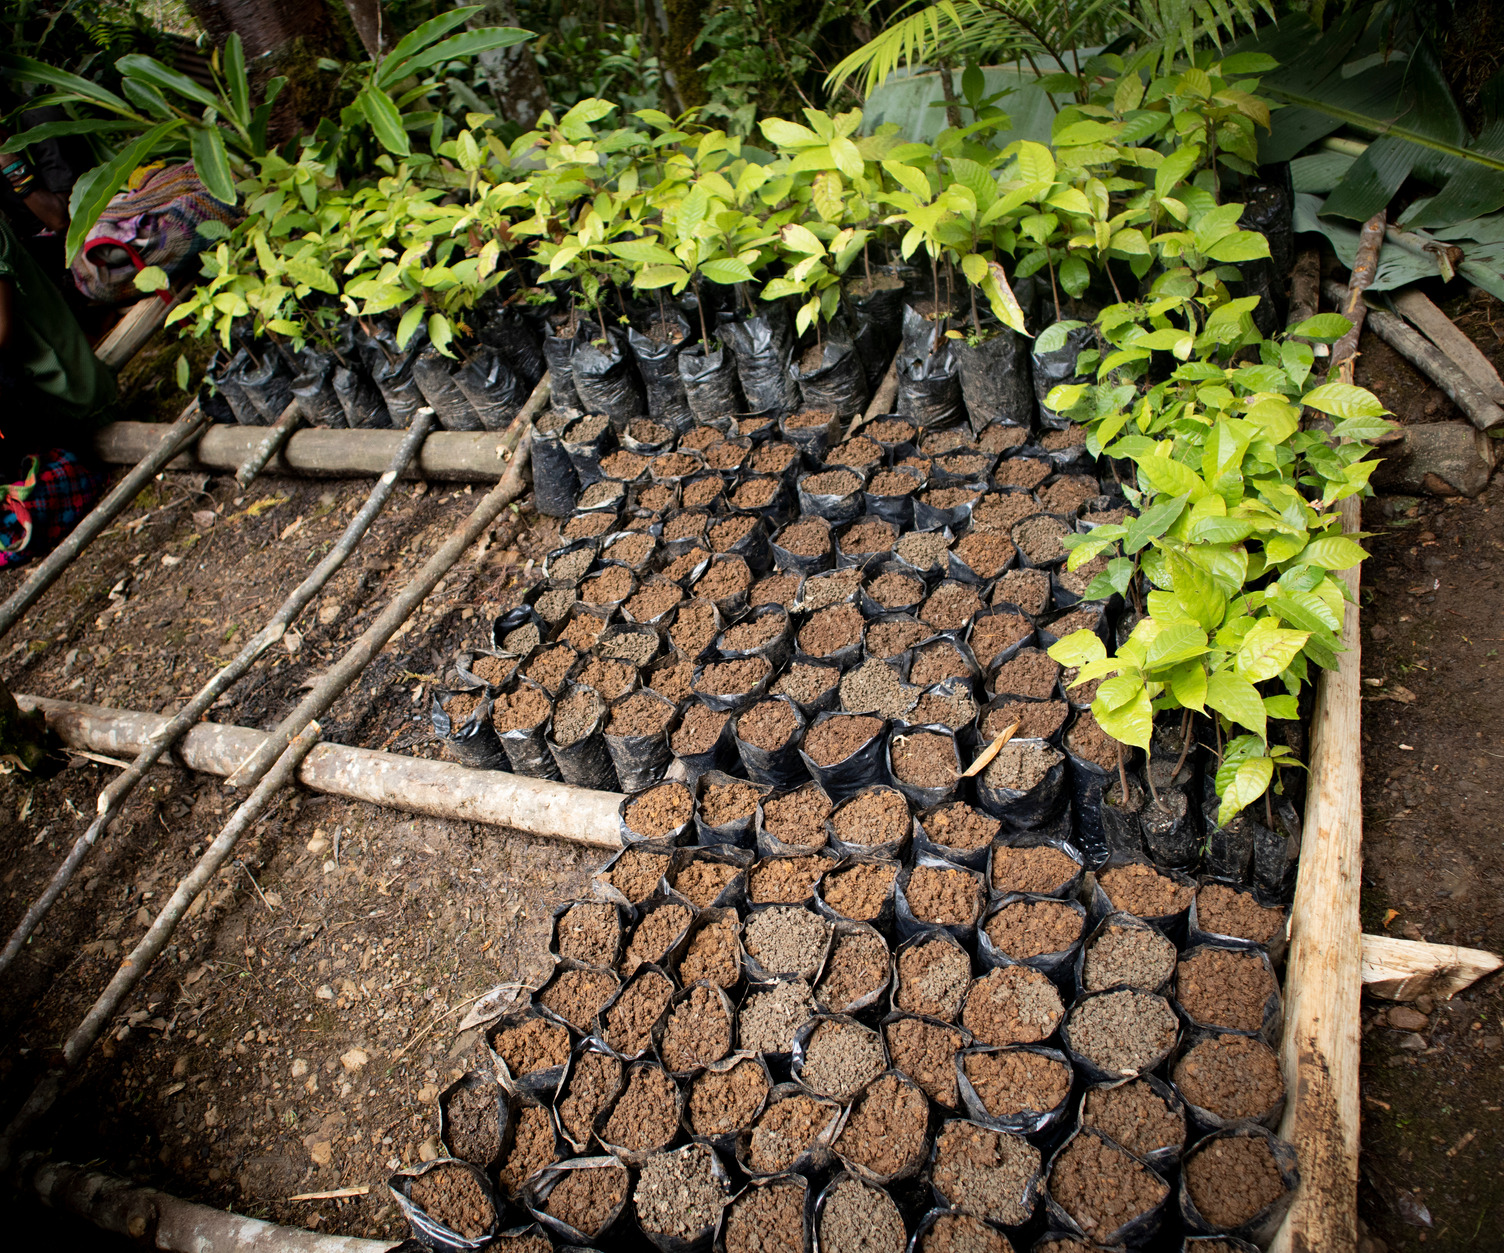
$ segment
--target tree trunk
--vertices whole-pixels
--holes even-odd
[[[524,131],[533,130],[539,115],[550,108],[550,102],[530,44],[524,43],[508,48],[480,53],[477,59],[498,105],[501,120],[516,122]],[[466,24],[471,29],[499,26],[518,27],[522,25],[511,0],[489,0],[481,11]]]
[[[707,7],[697,0],[662,0],[662,9],[666,16],[666,27],[663,46],[663,66],[665,75],[686,110],[706,103],[708,96],[698,65],[700,57],[694,48],[703,26]]]
[[[395,41],[389,27],[385,25],[379,0],[345,0],[345,6],[355,31],[368,56],[373,60],[379,59],[392,45]]]

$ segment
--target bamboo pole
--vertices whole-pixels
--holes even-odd
[[[236,482],[243,491],[264,468],[270,459],[286,444],[303,420],[302,404],[295,398],[284,410],[263,440],[257,444],[235,474]]]
[[[195,403],[190,404],[178,421],[163,429],[154,447],[93,509],[55,549],[32,570],[20,587],[0,607],[0,638],[4,637],[77,556],[120,514],[133,502],[139,492],[181,451],[199,435],[210,420]]]
[[[134,989],[173,934],[179,921],[227,860],[241,835],[252,826],[284,786],[292,781],[302,761],[318,738],[318,720],[337,700],[482,533],[521,490],[530,451],[530,437],[523,436],[503,478],[361,636],[235,774],[259,782],[183,880],[142,939],[122,963],[106,989],[64,1043],[58,1065],[46,1073],[0,1137],[0,1172],[7,1170],[16,1159],[22,1137],[51,1109],[70,1073],[90,1051],[125,998]]]
[[[412,427],[387,472],[377,482],[360,512],[351,520],[337,544],[231,661],[221,668],[170,721],[166,722],[139,752],[133,762],[98,796],[96,819],[75,842],[44,891],[35,900],[0,952],[0,976],[11,966],[24,945],[59,898],[144,775],[274,643],[280,640],[306,607],[348,559],[390,499],[402,471],[412,459],[435,421],[432,409],[420,409]]]
[[[311,791],[384,806],[436,819],[488,825],[611,851],[620,848],[617,813],[623,795],[497,771],[467,768],[454,763],[323,742],[310,753],[300,769],[297,782]],[[118,710],[20,694],[15,698],[22,710],[42,710],[49,727],[71,749],[130,756],[140,751],[169,722],[165,715]],[[224,777],[234,773],[268,737],[265,730],[201,721],[180,740],[173,755],[187,769]]]

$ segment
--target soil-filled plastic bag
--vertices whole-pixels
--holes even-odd
[[[372,380],[362,371],[351,367],[337,366],[332,373],[332,387],[343,412],[346,424],[353,429],[386,429],[393,425],[391,414],[382,393]]]
[[[963,786],[961,775],[963,764],[955,733],[946,727],[938,725],[896,727],[890,734],[886,751],[888,772],[896,786],[917,810],[926,810],[956,799]],[[895,766],[904,760],[903,754],[919,737],[931,737],[923,743],[938,749],[935,765],[939,772],[939,782],[928,784],[907,782],[895,771]]]
[[[815,1096],[801,1084],[788,1082],[778,1084],[767,1094],[762,1117],[783,1101],[793,1099],[813,1100],[820,1109],[815,1116],[819,1130],[792,1162],[778,1171],[758,1171],[751,1162],[750,1151],[754,1127],[746,1128],[738,1135],[735,1150],[735,1161],[749,1178],[755,1180],[771,1176],[783,1177],[785,1170],[797,1176],[808,1177],[823,1169],[830,1160],[830,1145],[840,1128],[843,1108],[839,1102]],[[763,1054],[774,1067],[790,1054],[770,1052]],[[753,992],[768,990],[772,982],[748,990],[749,997]]]
[[[817,885],[815,903],[817,911],[838,924],[843,921],[867,924],[886,934],[891,934],[895,915],[897,877],[901,870],[901,863],[895,860],[862,856],[842,857],[834,869],[828,870]],[[883,885],[882,895],[874,902],[871,892],[850,893],[844,889],[851,881],[864,877]]]
[[[888,726],[886,722],[871,715],[849,715],[830,710],[815,717],[801,743],[800,754],[810,775],[833,800],[841,801],[874,784],[887,784],[888,780],[884,760]],[[808,742],[811,736],[826,723],[837,718],[846,718],[854,721],[863,717],[878,728],[838,760],[825,765],[817,764],[808,752]]]
[[[673,703],[653,692],[634,692],[617,700],[612,707],[612,719],[627,701],[650,701],[662,709],[664,716],[661,728],[642,734],[613,734],[610,728],[615,722],[609,720],[604,736],[616,773],[620,789],[627,792],[635,792],[661,780],[672,758],[667,732],[674,710]]]
[[[568,334],[559,334],[552,319],[545,322],[542,352],[549,372],[551,395],[555,406],[579,410],[583,406],[573,380],[572,358],[576,341],[585,334],[583,322],[576,322]]]
[[[1287,316],[1286,283],[1294,265],[1293,198],[1288,164],[1268,168],[1281,177],[1269,181],[1245,180],[1236,197],[1245,207],[1237,225],[1240,229],[1257,232],[1267,240],[1270,256],[1237,264],[1243,279],[1227,284],[1235,296],[1259,296],[1259,302],[1250,315],[1263,336],[1270,337],[1285,324]]]
[[[1284,1218],[1300,1182],[1296,1153],[1293,1147],[1266,1129],[1260,1127],[1230,1130],[1208,1137],[1193,1148],[1186,1158],[1179,1185],[1179,1209],[1186,1231],[1195,1235],[1219,1235],[1244,1240],[1259,1248],[1267,1247]],[[1263,1141],[1278,1169],[1283,1190],[1280,1197],[1237,1226],[1220,1227],[1213,1224],[1198,1210],[1191,1193],[1191,1178],[1197,1172],[1193,1160],[1203,1153],[1214,1153],[1222,1142],[1235,1138],[1255,1138]],[[1198,1248],[1193,1242],[1186,1249]]]
[[[1035,400],[1030,369],[1030,340],[1008,328],[994,323],[986,326],[989,336],[973,346],[968,338],[950,342],[957,362],[961,390],[972,429],[979,433],[990,423],[999,422],[1027,428],[1033,424]]]
[[[763,785],[742,780],[717,770],[711,770],[701,775],[695,783],[695,824],[698,835],[698,843],[703,846],[730,845],[741,848],[750,848],[753,843],[753,830],[756,819],[756,805],[741,815],[718,823],[711,817],[706,817],[702,811],[709,788],[722,789],[736,785],[749,786],[757,793],[758,803],[771,789]]]
[[[563,446],[573,465],[581,492],[604,477],[601,460],[616,448],[617,441],[609,420],[603,415],[589,414],[581,417],[563,432]]]
[[[414,339],[405,350],[399,350],[389,331],[357,338],[360,356],[372,383],[377,390],[388,418],[387,425],[402,429],[409,428],[418,409],[428,403],[413,374],[414,361],[425,339],[420,336]],[[374,425],[367,410],[362,407],[359,422],[354,419],[350,405],[340,396],[351,427]]]
[[[477,431],[485,429],[479,416],[455,381],[454,372],[458,363],[444,357],[431,342],[418,354],[413,366],[413,377],[429,406],[433,408],[438,421],[447,431]]]
[[[1040,1060],[1034,1064],[1051,1063],[1063,1069],[1068,1079],[1070,1072],[1070,1060],[1057,1049],[1032,1044],[1002,1047],[973,1046],[962,1051],[956,1060],[958,1083],[963,1104],[971,1120],[995,1130],[1038,1136],[1060,1126],[1073,1103],[1074,1086],[1068,1082],[1066,1094],[1048,1109],[1021,1108],[993,1113],[972,1082],[972,1076],[994,1058],[1006,1055],[1030,1055]]]
[[[716,425],[729,421],[734,414],[748,411],[738,376],[735,356],[723,341],[708,349],[702,342],[680,350],[677,360],[677,366],[686,401],[695,422]]]
[[[281,354],[272,344],[263,345],[260,363],[250,362],[240,373],[240,382],[244,393],[268,425],[275,423],[293,399],[292,380]]]
[[[782,790],[792,788],[806,780],[806,774],[798,749],[805,727],[805,720],[794,703],[788,697],[774,697],[732,717],[732,730],[737,750],[750,779],[757,783]],[[789,709],[793,723],[783,743],[770,749],[762,748],[747,741],[741,734],[741,722],[750,714],[761,719],[772,701]]]
[[[1046,399],[1054,387],[1064,384],[1092,382],[1093,375],[1077,375],[1076,370],[1077,359],[1080,353],[1097,345],[1092,324],[1082,323],[1064,331],[1064,345],[1041,352],[1037,346],[1042,341],[1048,343],[1059,336],[1050,334],[1061,323],[1055,323],[1040,334],[1030,358],[1035,400],[1040,423],[1048,429],[1065,430],[1070,424],[1069,418],[1047,407]]]
[[[723,660],[733,660],[744,657],[761,656],[767,658],[775,673],[780,673],[791,655],[793,644],[793,628],[789,612],[780,605],[762,605],[751,611],[745,619],[720,634],[716,639],[716,650]]]
[[[694,341],[694,335],[689,320],[676,308],[661,314],[650,315],[645,332],[631,326],[626,333],[644,386],[648,414],[682,434],[693,424],[694,416],[689,404],[679,362],[681,351]]]
[[[865,371],[853,344],[848,340],[830,336],[817,347],[807,350],[791,364],[791,372],[801,394],[803,406],[810,409],[830,409],[842,420],[863,413],[869,396]]]
[[[609,327],[599,334],[601,328],[587,323],[576,340],[571,360],[572,380],[582,408],[591,413],[606,414],[617,427],[648,412],[631,354],[620,333]]]
[[[1197,808],[1192,805],[1185,789],[1161,787],[1140,810],[1138,816],[1145,849],[1156,865],[1185,869],[1195,865],[1200,856],[1201,840]]]
[[[345,413],[332,382],[336,363],[332,355],[306,348],[298,355],[298,371],[291,383],[292,394],[299,402],[304,418],[313,426],[339,428],[347,425]]]
[[[822,572],[833,567],[835,558],[833,544],[830,538],[828,524],[824,527],[826,535],[824,547],[813,555],[795,553],[784,547],[782,541],[787,538],[787,532],[792,528],[808,522],[808,518],[801,517],[776,531],[771,538],[770,545],[774,563],[779,571],[796,573],[805,576]],[[799,535],[812,528],[804,527],[800,530]]]
[[[551,703],[545,690],[529,680],[518,678],[511,693],[499,698],[497,703],[507,706],[499,711],[494,703],[491,716],[498,740],[510,764],[511,772],[521,776],[559,781],[561,777],[556,763],[547,745],[545,729],[551,712]],[[541,706],[544,712],[536,720],[513,712],[517,704],[513,698],[523,692],[536,694],[525,707]]]
[[[1088,916],[1085,907],[1075,900],[1060,900],[1041,894],[1023,894],[1011,893],[1003,896],[985,910],[976,932],[978,961],[984,970],[1011,964],[1027,965],[1039,971],[1063,987],[1075,967],[1086,940]],[[1063,947],[1052,952],[1035,954],[1022,958],[1015,958],[996,945],[988,931],[989,924],[1004,910],[1015,910],[1034,906],[1046,906],[1051,910],[1068,910],[1079,918],[1075,938]]]
[[[1184,904],[1167,913],[1155,915],[1133,914],[1177,944],[1184,943],[1190,906],[1194,899],[1195,881],[1188,876],[1176,871],[1158,869],[1142,857],[1115,855],[1097,870],[1097,880],[1090,902],[1093,917],[1099,919],[1113,912],[1133,912],[1114,901],[1104,886],[1103,876],[1123,866],[1143,866],[1168,879],[1184,891]]]
[[[514,374],[495,349],[482,345],[471,351],[468,360],[452,374],[454,383],[469,402],[484,429],[494,431],[504,430],[527,400],[527,391],[519,378]]]
[[[924,934],[947,933],[968,949],[976,947],[976,928],[987,898],[985,875],[928,854],[919,853],[913,856],[910,864],[900,871],[896,884],[895,905],[895,922],[898,935],[906,940]],[[971,883],[975,910],[971,917],[945,922],[923,918],[916,914],[910,897],[913,878],[921,870],[935,871],[948,885]]]
[[[573,1158],[545,1167],[529,1183],[524,1200],[529,1212],[552,1232],[557,1234],[569,1246],[601,1247],[600,1241],[615,1225],[630,1201],[632,1189],[630,1177],[624,1164],[613,1155]],[[554,1188],[568,1175],[578,1170],[605,1170],[621,1173],[621,1200],[609,1209],[593,1231],[583,1231],[550,1214],[547,1209],[548,1199]]]
[[[217,366],[212,365],[206,376],[206,380],[227,404],[237,423],[244,425],[266,425],[265,420],[242,386],[242,374],[249,365],[249,354],[242,346],[227,360],[221,360],[223,353],[216,353]]]
[[[788,315],[781,305],[775,304],[757,316],[727,322],[719,330],[736,357],[736,367],[746,405],[733,412],[756,412],[765,410],[792,411],[799,406],[800,388],[790,371],[795,345],[793,332]]]
[[[508,368],[517,378],[526,392],[530,392],[541,379],[547,368],[541,346],[541,340],[535,325],[513,309],[500,309],[488,316],[482,326],[478,336],[480,342],[494,348]]]
[[[1089,1237],[1102,1242],[1099,1247],[1150,1247],[1164,1226],[1167,1218],[1173,1213],[1175,1194],[1170,1184],[1151,1167],[1128,1154],[1094,1129],[1077,1130],[1065,1140],[1047,1165],[1044,1174],[1046,1180],[1051,1178],[1055,1164],[1076,1140],[1083,1137],[1103,1141],[1104,1150],[1123,1154],[1134,1168],[1147,1172],[1163,1189],[1161,1200],[1110,1231],[1091,1230]],[[1045,1190],[1046,1219],[1049,1226],[1069,1231],[1077,1238],[1086,1239],[1088,1234],[1050,1193]]]
[[[602,730],[608,704],[597,690],[572,682],[564,690],[556,702],[546,737],[548,746],[565,781],[578,786],[607,791],[620,791],[615,770]],[[561,734],[566,742],[559,743]]]
[[[499,1227],[504,1204],[484,1170],[470,1163],[451,1158],[441,1158],[395,1175],[388,1181],[389,1189],[417,1239],[423,1247],[441,1253],[465,1253],[487,1246]],[[492,1208],[493,1218],[491,1225],[481,1236],[473,1238],[464,1236],[428,1214],[410,1199],[413,1182],[430,1172],[458,1170],[468,1173]]]
[[[560,439],[562,432],[578,415],[572,411],[553,409],[534,424],[531,455],[535,506],[539,513],[558,518],[571,517],[580,488],[572,462]]]
[[[965,412],[956,360],[949,339],[944,337],[941,324],[927,318],[910,305],[905,305],[903,317],[903,337],[898,356],[898,393],[895,411],[921,428],[946,425],[963,417]]]
[[[491,723],[492,699],[483,688],[435,691],[431,707],[431,720],[435,732],[460,763],[473,769],[506,770],[510,764]],[[474,703],[457,721],[445,708],[453,709],[455,700]]]
[[[1045,828],[1063,811],[1068,802],[1066,755],[1043,740],[1012,740],[975,778],[977,804],[984,812],[1003,821],[1010,832],[1024,832]]]

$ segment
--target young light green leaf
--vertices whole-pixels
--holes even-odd
[[[1290,329],[1289,333],[1294,336],[1330,342],[1339,339],[1351,329],[1352,323],[1343,315],[1336,313],[1322,313],[1304,320]]]
[[[186,392],[189,388],[190,376],[190,365],[186,355],[180,353],[177,359],[175,367],[175,376],[177,385],[180,391]]]
[[[165,271],[157,266],[147,266],[135,273],[133,280],[134,285],[139,292],[154,293],[169,286],[169,278]]]
[[[1099,637],[1090,630],[1080,629],[1062,638],[1047,650],[1049,656],[1058,663],[1067,668],[1106,658],[1106,649]]]
[[[396,338],[398,347],[405,349],[423,322],[426,307],[420,302],[416,302],[405,311],[398,325]]]
[[[1243,809],[1264,795],[1272,779],[1274,763],[1267,755],[1241,760],[1231,770],[1232,776],[1226,787],[1221,786],[1222,771],[1217,772],[1221,801],[1218,814],[1218,825],[1225,825]]]
[[[1302,398],[1301,404],[1338,418],[1369,418],[1382,416],[1386,411],[1382,403],[1368,390],[1349,384],[1335,382],[1319,386]]]
[[[1148,750],[1152,733],[1153,709],[1147,692],[1139,682],[1136,696],[1114,709],[1108,709],[1099,697],[1091,706],[1092,713],[1102,730],[1120,742]]]
[[[1207,687],[1207,675],[1202,661],[1194,660],[1177,665],[1170,673],[1169,682],[1171,693],[1182,707],[1203,713]]]
[[[1235,673],[1255,684],[1275,677],[1284,671],[1309,638],[1309,632],[1290,630],[1278,627],[1272,619],[1264,618],[1258,620],[1245,636],[1235,659]]]
[[[1329,535],[1313,540],[1307,544],[1301,555],[1303,562],[1330,570],[1345,570],[1360,563],[1366,556],[1364,549],[1356,542],[1342,535]]]
[[[1229,671],[1222,671],[1209,675],[1205,703],[1232,722],[1245,727],[1263,739],[1266,734],[1266,717],[1261,697],[1251,683]]]

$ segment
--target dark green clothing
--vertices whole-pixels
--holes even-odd
[[[14,396],[7,401],[0,416],[0,430],[10,437],[23,429],[48,431],[51,444],[66,447],[70,445],[66,429],[58,429],[56,418],[82,419],[96,413],[115,397],[115,383],[112,373],[95,355],[63,297],[4,219],[0,219],[0,279],[8,279],[14,284],[12,341],[4,349],[9,373],[21,375],[40,395],[40,400],[52,413],[20,413]]]

